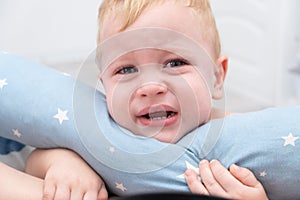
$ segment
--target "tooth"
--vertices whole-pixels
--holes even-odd
[[[150,113],[149,116],[151,118],[167,117],[167,113],[165,112],[156,112],[154,113]]]
[[[154,120],[162,120],[168,118],[165,116],[161,116],[163,117],[156,116],[158,117],[152,117],[149,119]]]
[[[175,115],[175,113],[173,112],[169,113],[168,112],[167,118],[169,118]]]

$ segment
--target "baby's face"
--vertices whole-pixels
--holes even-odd
[[[135,134],[155,138],[164,142],[174,143],[190,131],[209,120],[211,111],[211,101],[215,86],[215,64],[211,59],[213,50],[210,46],[204,43],[200,34],[200,25],[192,10],[180,4],[170,4],[166,3],[147,10],[129,27],[123,32],[119,34],[116,19],[106,27],[103,33],[103,38],[107,39],[103,44],[101,52],[101,64],[102,72],[100,76],[106,92],[108,108],[113,119],[122,126]]]

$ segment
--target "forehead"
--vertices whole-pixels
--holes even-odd
[[[158,4],[154,4],[146,8],[138,18],[129,26],[125,30],[121,31],[120,30],[123,21],[121,15],[116,12],[111,12],[111,15],[107,16],[104,21],[102,26],[103,30],[99,32],[102,39],[99,50],[100,48],[102,62],[105,66],[118,57],[133,50],[148,48],[155,48],[169,51],[182,56],[189,55],[203,55],[205,54],[212,58],[214,57],[214,48],[210,40],[204,39],[203,34],[207,28],[202,25],[200,17],[193,8],[186,6],[186,1],[170,1],[165,1]]]
[[[142,28],[147,28],[152,27],[170,29],[176,31],[193,38],[201,41],[201,33],[204,28],[201,31],[200,21],[200,17],[196,13],[194,9],[185,5],[184,1],[166,1],[160,3],[154,4],[146,8],[142,13],[136,20],[136,21],[123,31],[127,31]],[[122,15],[116,12],[111,12],[111,15],[105,17],[102,28],[101,33],[102,42],[107,39],[120,32],[119,30],[122,26],[123,18],[122,20]]]

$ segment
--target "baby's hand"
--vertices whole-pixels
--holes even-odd
[[[196,173],[191,170],[187,170],[185,174],[187,183],[192,193],[200,194],[217,196],[225,198],[236,199],[249,199],[247,200],[256,199],[264,200],[268,199],[261,183],[257,180],[252,172],[246,168],[240,167],[234,164],[231,165],[229,171],[221,165],[219,161],[213,159],[210,163],[206,160],[202,160],[199,165],[199,171],[202,182],[200,182]]]
[[[89,200],[108,199],[108,194],[103,181],[99,176],[80,156],[73,152],[69,150],[63,149],[57,149],[43,150],[39,149],[34,152],[34,155],[32,155],[32,159],[37,159],[39,160],[32,161],[28,168],[34,165],[40,166],[36,163],[39,162],[44,163],[40,168],[42,172],[36,172],[39,177],[44,178],[43,200],[83,200],[87,199]],[[34,170],[32,174],[34,175]]]

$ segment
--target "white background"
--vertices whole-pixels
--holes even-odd
[[[258,109],[271,106],[276,106],[296,104],[300,104],[300,73],[291,73],[291,68],[297,68],[300,72],[300,13],[297,8],[300,8],[300,0],[294,0],[211,0],[217,23],[219,29],[223,47],[223,52],[229,56],[230,60],[229,73],[227,79],[227,94],[228,106],[235,110],[249,110]]]

